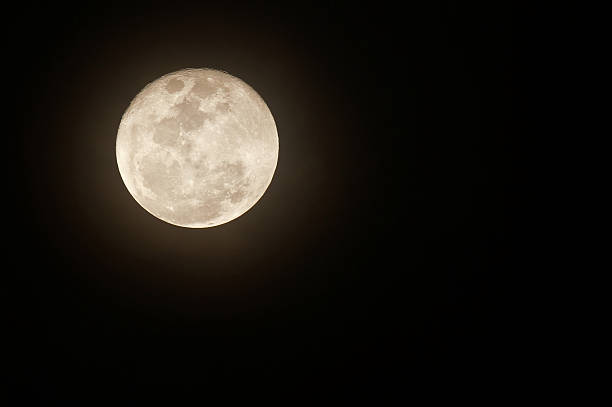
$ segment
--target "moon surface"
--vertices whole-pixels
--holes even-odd
[[[193,228],[205,228],[219,225],[237,218],[250,209],[262,196],[271,182],[277,164],[279,145],[277,130],[272,114],[261,97],[245,82],[224,72],[210,69],[185,69],[165,75],[149,84],[135,97],[122,117],[116,141],[116,157],[121,176],[129,192],[142,207],[159,219],[178,226]]]

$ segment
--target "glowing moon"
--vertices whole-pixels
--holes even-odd
[[[208,69],[187,69],[168,74],[147,85],[134,99],[124,114],[119,127],[116,144],[116,157],[121,176],[129,192],[142,207],[159,219],[178,226],[193,228],[211,227],[228,222],[242,215],[260,199],[271,182],[277,164],[279,144],[276,126],[270,110],[260,96],[243,81],[224,72]]]

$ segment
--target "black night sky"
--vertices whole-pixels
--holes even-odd
[[[8,49],[18,74],[8,86],[15,96],[19,170],[16,240],[21,260],[12,272],[24,281],[19,318],[24,348],[15,378],[26,385],[23,393],[44,405],[88,404],[100,394],[117,397],[129,388],[158,385],[205,392],[211,387],[255,383],[272,387],[297,383],[312,389],[343,383],[395,382],[402,389],[416,376],[425,380],[438,374],[465,376],[468,368],[493,373],[502,362],[504,352],[501,286],[514,261],[510,245],[513,223],[513,179],[516,169],[512,126],[511,9],[500,3],[470,6],[457,2],[417,2],[395,7],[392,2],[318,4],[203,2],[26,4],[7,18],[6,27],[14,32]],[[210,229],[185,229],[166,224],[144,211],[125,189],[116,165],[115,140],[121,117],[131,100],[146,84],[167,73],[192,66],[221,69],[247,82],[264,98],[276,120],[280,143],[279,162],[271,185],[256,206],[233,222]]]

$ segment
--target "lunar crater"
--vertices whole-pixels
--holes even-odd
[[[170,93],[174,93],[179,91],[185,87],[184,82],[178,79],[174,78],[173,78],[169,80],[168,81],[166,85],[166,90]]]

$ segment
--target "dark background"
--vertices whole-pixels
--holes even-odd
[[[24,280],[19,319],[25,347],[16,376],[28,384],[26,392],[49,404],[119,392],[138,383],[172,385],[199,390],[230,383],[305,384],[315,389],[323,383],[386,381],[404,386],[412,377],[470,377],[471,372],[490,377],[504,369],[506,349],[502,289],[513,266],[514,174],[518,169],[513,149],[510,8],[502,3],[471,5],[454,2],[408,3],[402,7],[383,2],[321,5],[222,2],[108,3],[27,5],[7,16],[12,75],[8,86],[14,97],[18,166],[16,232],[20,261],[11,269]],[[244,80],[262,95],[276,119],[280,143],[279,163],[272,183],[259,203],[239,219],[215,228],[194,230],[175,227],[156,219],[139,206],[122,183],[115,160],[115,138],[121,117],[133,97],[148,83],[169,72],[188,67],[209,67],[223,70]]]

